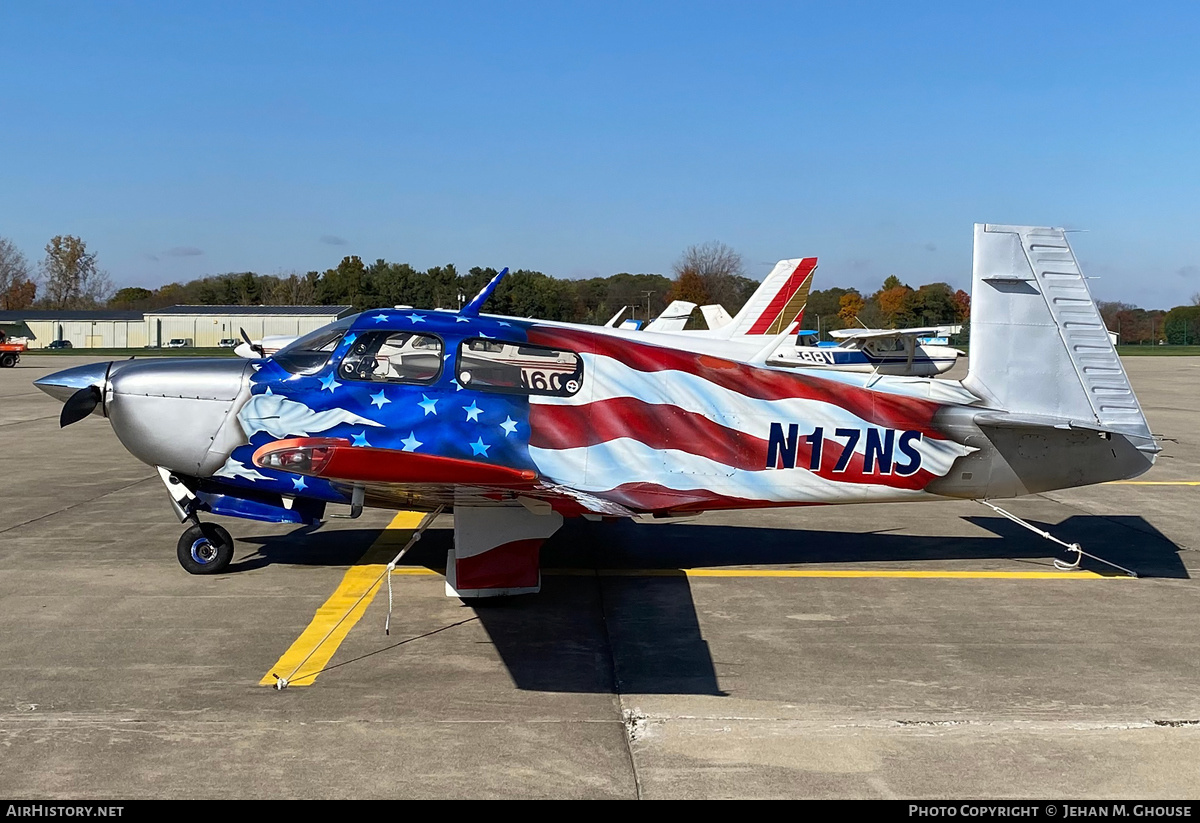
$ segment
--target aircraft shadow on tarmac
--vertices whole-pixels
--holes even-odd
[[[1011,559],[1030,564],[1030,570],[1051,570],[1056,546],[999,516],[964,518],[997,536],[941,537],[672,523],[643,526],[625,521],[596,523],[570,521],[543,548],[544,587],[538,596],[470,602],[519,689],[560,692],[723,695],[698,618],[685,568],[740,566],[792,567],[810,564],[844,564],[910,561]],[[1055,524],[1032,522],[1068,542],[1079,542],[1084,550],[1131,569],[1145,577],[1188,578],[1176,545],[1140,517],[1074,516]],[[231,567],[233,572],[274,564],[347,565],[363,562],[387,562],[402,546],[409,532],[398,531],[390,543],[363,554],[378,536],[378,531],[301,529],[287,534],[241,538],[244,544],[259,544],[258,552]],[[442,571],[453,538],[450,529],[431,529],[400,564]],[[1106,573],[1115,571],[1084,557],[1082,568]],[[621,570],[642,570],[647,574],[622,576]]]

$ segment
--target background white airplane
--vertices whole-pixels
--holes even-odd
[[[768,361],[777,365],[894,375],[929,376],[944,373],[953,367],[963,352],[958,349],[925,341],[942,340],[961,331],[961,326],[934,326],[902,329],[842,329],[830,331],[837,343],[818,343],[816,331],[804,330],[799,332],[795,340],[784,345]]]

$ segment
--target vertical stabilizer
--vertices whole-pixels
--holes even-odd
[[[800,319],[807,301],[813,273],[817,265],[817,257],[779,261],[772,271],[730,322],[720,327],[718,336],[731,337],[742,335],[777,335]]]
[[[962,384],[991,404],[1012,414],[1053,417],[1147,439],[1151,438],[1149,427],[1062,228],[975,224],[969,363],[971,370]]]
[[[675,300],[662,313],[645,327],[645,331],[672,332],[683,330],[692,312],[696,308],[696,304],[687,301]]]
[[[713,330],[721,328],[732,322],[732,318],[722,306],[714,304],[700,307],[708,328]]]

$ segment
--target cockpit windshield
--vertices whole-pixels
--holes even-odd
[[[294,374],[311,374],[321,369],[327,362],[341,340],[358,315],[354,315],[322,327],[292,342],[272,356],[272,359],[286,370]]]

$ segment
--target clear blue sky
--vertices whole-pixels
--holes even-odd
[[[290,272],[329,268],[347,254],[414,264],[533,268],[562,278],[629,272],[666,272],[687,245],[718,239],[741,253],[757,279],[780,257],[820,256],[817,287],[852,286],[873,290],[889,273],[913,284],[942,280],[968,287],[974,221],[1049,224],[1089,230],[1072,241],[1099,298],[1164,308],[1189,301],[1200,288],[1200,7],[1193,3],[581,3],[71,3],[9,0],[0,6],[0,230],[34,261],[54,234],[81,235],[117,285],[148,286],[226,271]]]

